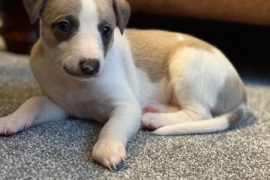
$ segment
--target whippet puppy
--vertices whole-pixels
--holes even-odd
[[[40,18],[40,37],[33,48],[30,59],[30,63],[32,71],[43,92],[43,96],[34,97],[28,100],[16,111],[9,116],[0,118],[0,134],[8,136],[42,122],[62,120],[70,116],[85,119],[93,120],[105,124],[100,133],[98,141],[94,147],[92,155],[94,160],[109,168],[115,168],[121,161],[125,161],[126,155],[125,147],[129,138],[135,134],[141,126],[152,130],[155,135],[173,135],[214,132],[225,130],[245,117],[247,111],[246,102],[246,95],[244,86],[236,70],[223,54],[215,47],[194,37],[184,34],[154,30],[124,30],[128,22],[130,11],[128,3],[124,0],[24,0],[24,4],[32,23]]]

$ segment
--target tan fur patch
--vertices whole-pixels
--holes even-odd
[[[206,51],[213,52],[213,47],[205,42],[202,41],[191,36],[182,34],[170,32],[154,30],[127,30],[126,34],[130,42],[131,48],[135,62],[136,66],[144,70],[148,74],[151,81],[156,82],[160,81],[163,78],[168,75],[168,67],[169,61],[174,52],[181,47],[190,47],[198,49],[201,49]],[[179,40],[178,38],[181,34],[183,37],[184,41]]]
[[[95,0],[96,8],[97,6],[97,11],[99,16],[100,22],[104,21],[108,21],[106,22],[114,24],[114,28],[116,26],[116,22],[115,13],[114,13],[112,1],[104,0]]]
[[[212,53],[214,53],[213,48],[213,46],[208,44],[208,43],[205,42],[200,40],[194,39],[193,38],[191,39],[187,38],[189,39],[184,40],[186,41],[181,42],[180,46],[184,48],[188,47],[191,48],[195,49],[202,50]]]
[[[35,44],[32,49],[30,59],[30,63],[35,62],[33,61],[37,61],[43,57],[43,52],[44,54],[43,49],[41,44],[41,40],[39,39]]]
[[[211,112],[213,116],[217,116],[221,114],[227,113],[235,109],[238,105],[242,103],[246,104],[247,103],[247,99],[245,89],[243,84],[239,78],[237,77],[231,77],[227,78],[223,86],[221,91],[219,92],[217,97],[217,101],[216,105],[212,108]]]
[[[44,22],[47,23],[51,23],[53,22],[60,16],[72,15],[77,17],[79,14],[81,7],[82,9],[81,4],[79,0],[58,0],[56,1],[52,0],[48,0],[45,5],[42,12],[41,11],[41,16]]]
[[[149,31],[131,30],[127,30],[126,33],[128,38],[130,42],[131,48],[135,62],[136,66],[146,71],[153,82],[156,82],[163,78],[167,72],[168,68],[168,60],[172,50],[177,47],[178,41],[175,33],[171,33],[158,31]]]
[[[54,32],[53,25],[57,23],[60,20],[64,18],[72,16],[78,18],[80,10],[82,9],[80,1],[76,0],[59,0],[55,1],[51,0],[48,0],[45,4],[40,16],[42,21],[41,37],[43,38],[43,43],[44,41],[47,45],[54,46],[58,45],[59,43],[54,36]]]
[[[239,122],[240,119],[241,121],[242,116],[243,118],[244,113],[242,109],[239,109],[235,110],[230,116],[229,114],[228,120],[230,128],[231,127],[235,125]]]

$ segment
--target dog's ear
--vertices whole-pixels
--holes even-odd
[[[23,0],[24,5],[27,12],[30,18],[32,24],[34,24],[39,17],[40,13],[41,10],[47,0]]]
[[[117,21],[117,25],[119,28],[122,35],[124,31],[124,30],[126,27],[129,19],[130,13],[130,7],[128,3],[127,4],[126,0],[113,0],[113,5],[116,16]]]

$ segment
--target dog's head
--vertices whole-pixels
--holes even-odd
[[[31,21],[33,23],[40,17],[40,37],[44,47],[54,53],[56,64],[60,64],[62,69],[67,73],[78,78],[87,78],[100,75],[104,69],[106,56],[112,45],[114,40],[114,31],[117,25],[118,26],[122,34],[128,22],[130,12],[130,8],[128,4],[125,0],[23,0]]]

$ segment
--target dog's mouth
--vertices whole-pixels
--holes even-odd
[[[91,71],[91,73],[86,74],[82,72],[76,72],[72,70],[66,66],[63,66],[63,70],[66,71],[64,72],[71,76],[81,79],[87,79],[93,77],[95,77],[97,74],[99,70],[98,69],[96,70]]]

